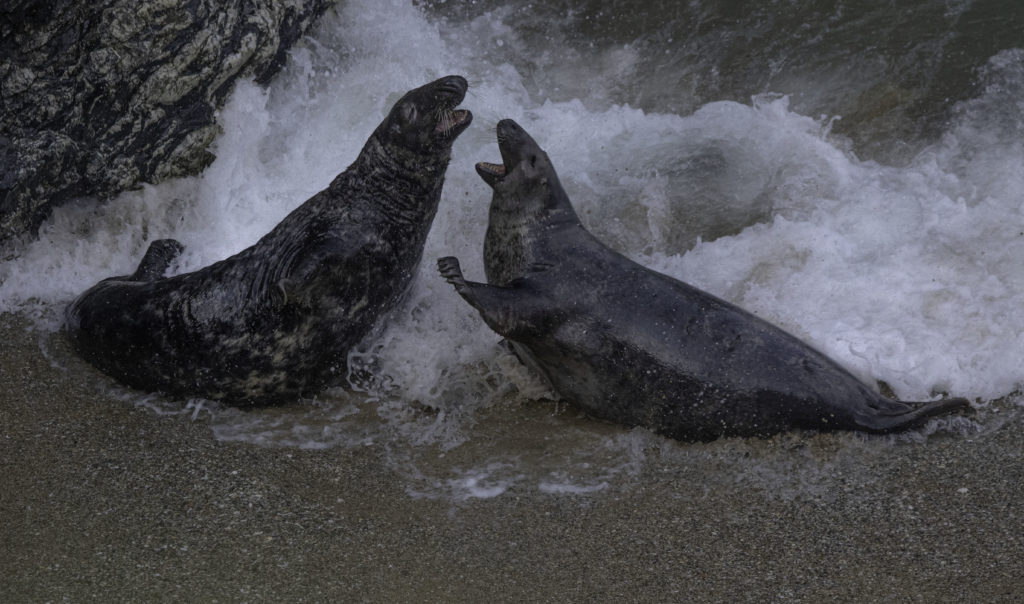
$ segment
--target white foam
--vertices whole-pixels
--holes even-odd
[[[412,471],[406,478],[421,483],[407,488],[407,493],[414,498],[443,499],[458,502],[474,499],[487,499],[496,497],[505,493],[524,477],[516,469],[516,464],[502,461],[493,461],[468,469],[452,468],[451,473],[454,477],[437,478],[424,476],[411,465]]]

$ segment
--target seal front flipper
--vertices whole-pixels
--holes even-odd
[[[528,327],[532,314],[530,308],[540,312],[544,310],[538,295],[514,284],[504,287],[469,281],[464,279],[458,259],[454,257],[444,257],[438,260],[438,268],[440,273],[470,305],[477,310],[487,325],[497,333],[505,337],[512,337],[522,329]]]
[[[470,284],[466,282],[462,273],[460,263],[456,257],[441,257],[437,262],[439,272],[445,278],[448,283],[452,284],[460,295],[464,295],[471,289]]]
[[[146,252],[137,269],[127,280],[134,281],[153,281],[161,279],[169,266],[184,250],[184,246],[175,239],[161,239],[152,242]]]

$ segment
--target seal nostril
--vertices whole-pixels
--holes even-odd
[[[442,91],[444,93],[451,96],[458,96],[462,95],[464,91],[455,85],[448,84],[448,85],[443,86]]]
[[[448,94],[455,96],[464,95],[468,88],[468,84],[464,77],[460,76],[450,76],[445,78],[440,87],[442,92]]]

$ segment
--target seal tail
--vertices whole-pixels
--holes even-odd
[[[930,418],[970,410],[970,403],[966,398],[952,397],[935,401],[917,402],[887,400],[869,420],[863,430],[880,434],[906,430],[920,427]]]
[[[184,246],[175,239],[160,239],[152,242],[147,250],[136,271],[127,279],[133,281],[154,281],[160,279],[169,266],[184,250]]]

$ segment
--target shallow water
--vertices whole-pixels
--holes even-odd
[[[100,278],[131,272],[151,240],[173,236],[187,247],[174,271],[194,270],[249,246],[349,164],[389,107],[404,91],[450,72],[468,76],[474,123],[456,144],[440,208],[408,304],[350,361],[350,386],[281,410],[238,411],[199,401],[171,401],[105,385],[117,397],[162,413],[178,413],[209,424],[218,438],[289,447],[381,446],[416,497],[492,497],[525,487],[555,494],[598,492],[659,463],[684,463],[689,455],[716,455],[773,494],[814,493],[815,475],[935,431],[964,435],[989,428],[999,415],[934,422],[922,432],[896,438],[793,436],[804,445],[790,449],[755,440],[680,447],[650,434],[586,420],[552,401],[544,386],[510,355],[476,315],[434,271],[434,258],[457,254],[470,279],[483,279],[481,252],[490,193],[473,171],[473,162],[499,159],[492,126],[505,116],[519,121],[548,152],[584,222],[601,239],[640,262],[737,303],[807,340],[866,380],[884,382],[902,399],[925,399],[944,393],[1014,407],[1024,378],[1024,328],[1024,40],[1020,3],[927,1],[864,8],[861,3],[770,2],[746,13],[725,2],[645,3],[408,2],[364,0],[342,3],[292,55],[282,75],[267,89],[241,81],[218,118],[224,132],[215,144],[216,162],[200,176],[147,186],[108,202],[61,209],[43,226],[39,240],[6,250],[0,268],[0,311],[34,315],[43,331],[56,329],[61,307]]]

